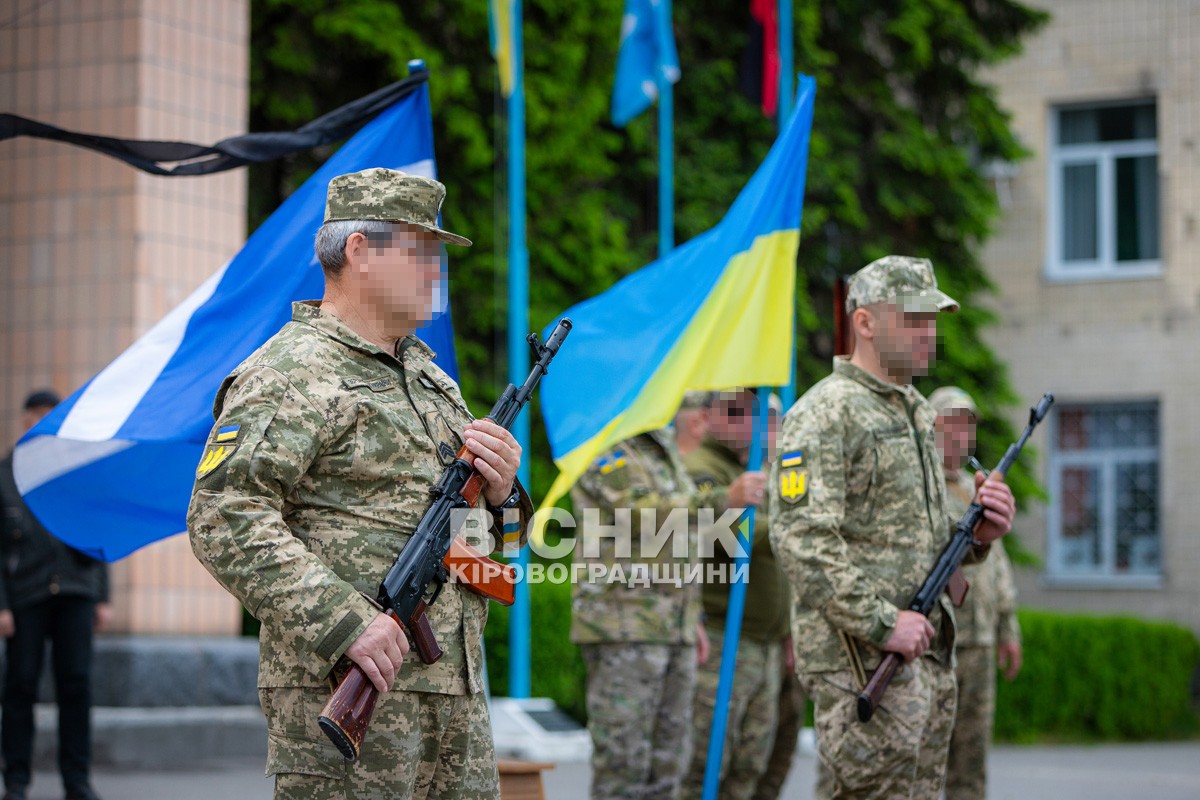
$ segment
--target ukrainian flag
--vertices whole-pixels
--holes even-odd
[[[491,50],[497,64],[501,92],[504,97],[508,97],[512,94],[514,75],[514,68],[512,54],[513,7],[512,0],[489,0],[489,30]]]
[[[783,468],[797,467],[803,465],[803,451],[792,451],[794,452],[785,453],[780,456],[780,466]]]
[[[786,385],[793,351],[795,271],[816,81],[801,75],[793,114],[761,166],[718,225],[598,295],[563,313],[574,321],[571,336],[541,384],[541,407],[559,474],[542,506],[549,507],[564,495],[590,464],[618,442],[642,432],[663,427],[671,421],[686,389],[717,389],[743,385]]]

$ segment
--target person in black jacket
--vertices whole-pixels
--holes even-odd
[[[90,785],[91,730],[90,723],[93,630],[104,630],[111,618],[107,566],[69,547],[47,531],[25,505],[14,483],[11,454],[0,462],[0,633],[7,641],[0,742],[4,760],[5,800],[25,800],[30,781],[34,726],[33,711],[48,638],[52,643],[55,689],[59,712],[59,764],[67,800],[99,800]],[[27,431],[60,401],[51,390],[32,393],[25,402],[24,426]]]

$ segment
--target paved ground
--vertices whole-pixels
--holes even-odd
[[[1200,797],[1200,742],[1166,744],[1053,747],[999,747],[993,752],[990,763],[990,799],[997,800],[1196,800]],[[270,800],[271,782],[263,778],[261,761],[221,763],[203,771],[99,772],[95,777],[95,786],[105,800]],[[545,774],[546,795],[549,800],[585,800],[588,790],[588,768],[582,764],[564,764]],[[811,799],[815,757],[798,753],[784,796],[788,800]],[[38,774],[30,800],[55,800],[62,797],[56,775]]]

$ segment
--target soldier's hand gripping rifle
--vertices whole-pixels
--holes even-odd
[[[453,512],[475,506],[483,489],[484,479],[473,465],[474,457],[464,445],[430,491],[434,498],[380,585],[377,599],[388,615],[406,628],[422,661],[431,664],[443,655],[426,615],[426,608],[436,600],[448,578],[447,570],[443,562],[457,533],[451,526]],[[357,760],[379,692],[357,664],[353,664],[319,715],[319,726],[349,761]],[[571,320],[563,318],[543,345],[534,333],[528,339],[536,360],[528,377],[520,389],[509,383],[487,418],[508,429],[530,397],[572,327]]]
[[[974,530],[983,517],[983,509],[977,501],[972,503],[956,525],[955,531],[926,580],[906,608],[928,617],[974,542]],[[903,660],[899,654],[890,651],[876,668],[857,700],[857,717],[862,722],[869,722],[882,699],[883,695]],[[1031,408],[1029,422],[1018,441],[1009,447],[1000,463],[992,473],[1003,477],[1009,472],[1034,429],[1046,415],[1054,399],[1052,393],[1046,393],[1036,407]]]

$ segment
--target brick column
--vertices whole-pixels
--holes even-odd
[[[240,170],[209,177],[170,178],[147,175],[113,159],[69,145],[30,139],[0,141],[0,338],[0,434],[9,445],[19,437],[20,405],[28,390],[49,386],[64,395],[78,389],[237,252],[245,237],[246,177]],[[247,131],[249,0],[178,2],[164,0],[12,0],[0,16],[0,109],[74,130],[123,137],[210,142]],[[113,566],[113,593],[118,631],[136,633],[237,633],[241,609],[193,559],[185,537],[175,537],[146,548]]]

